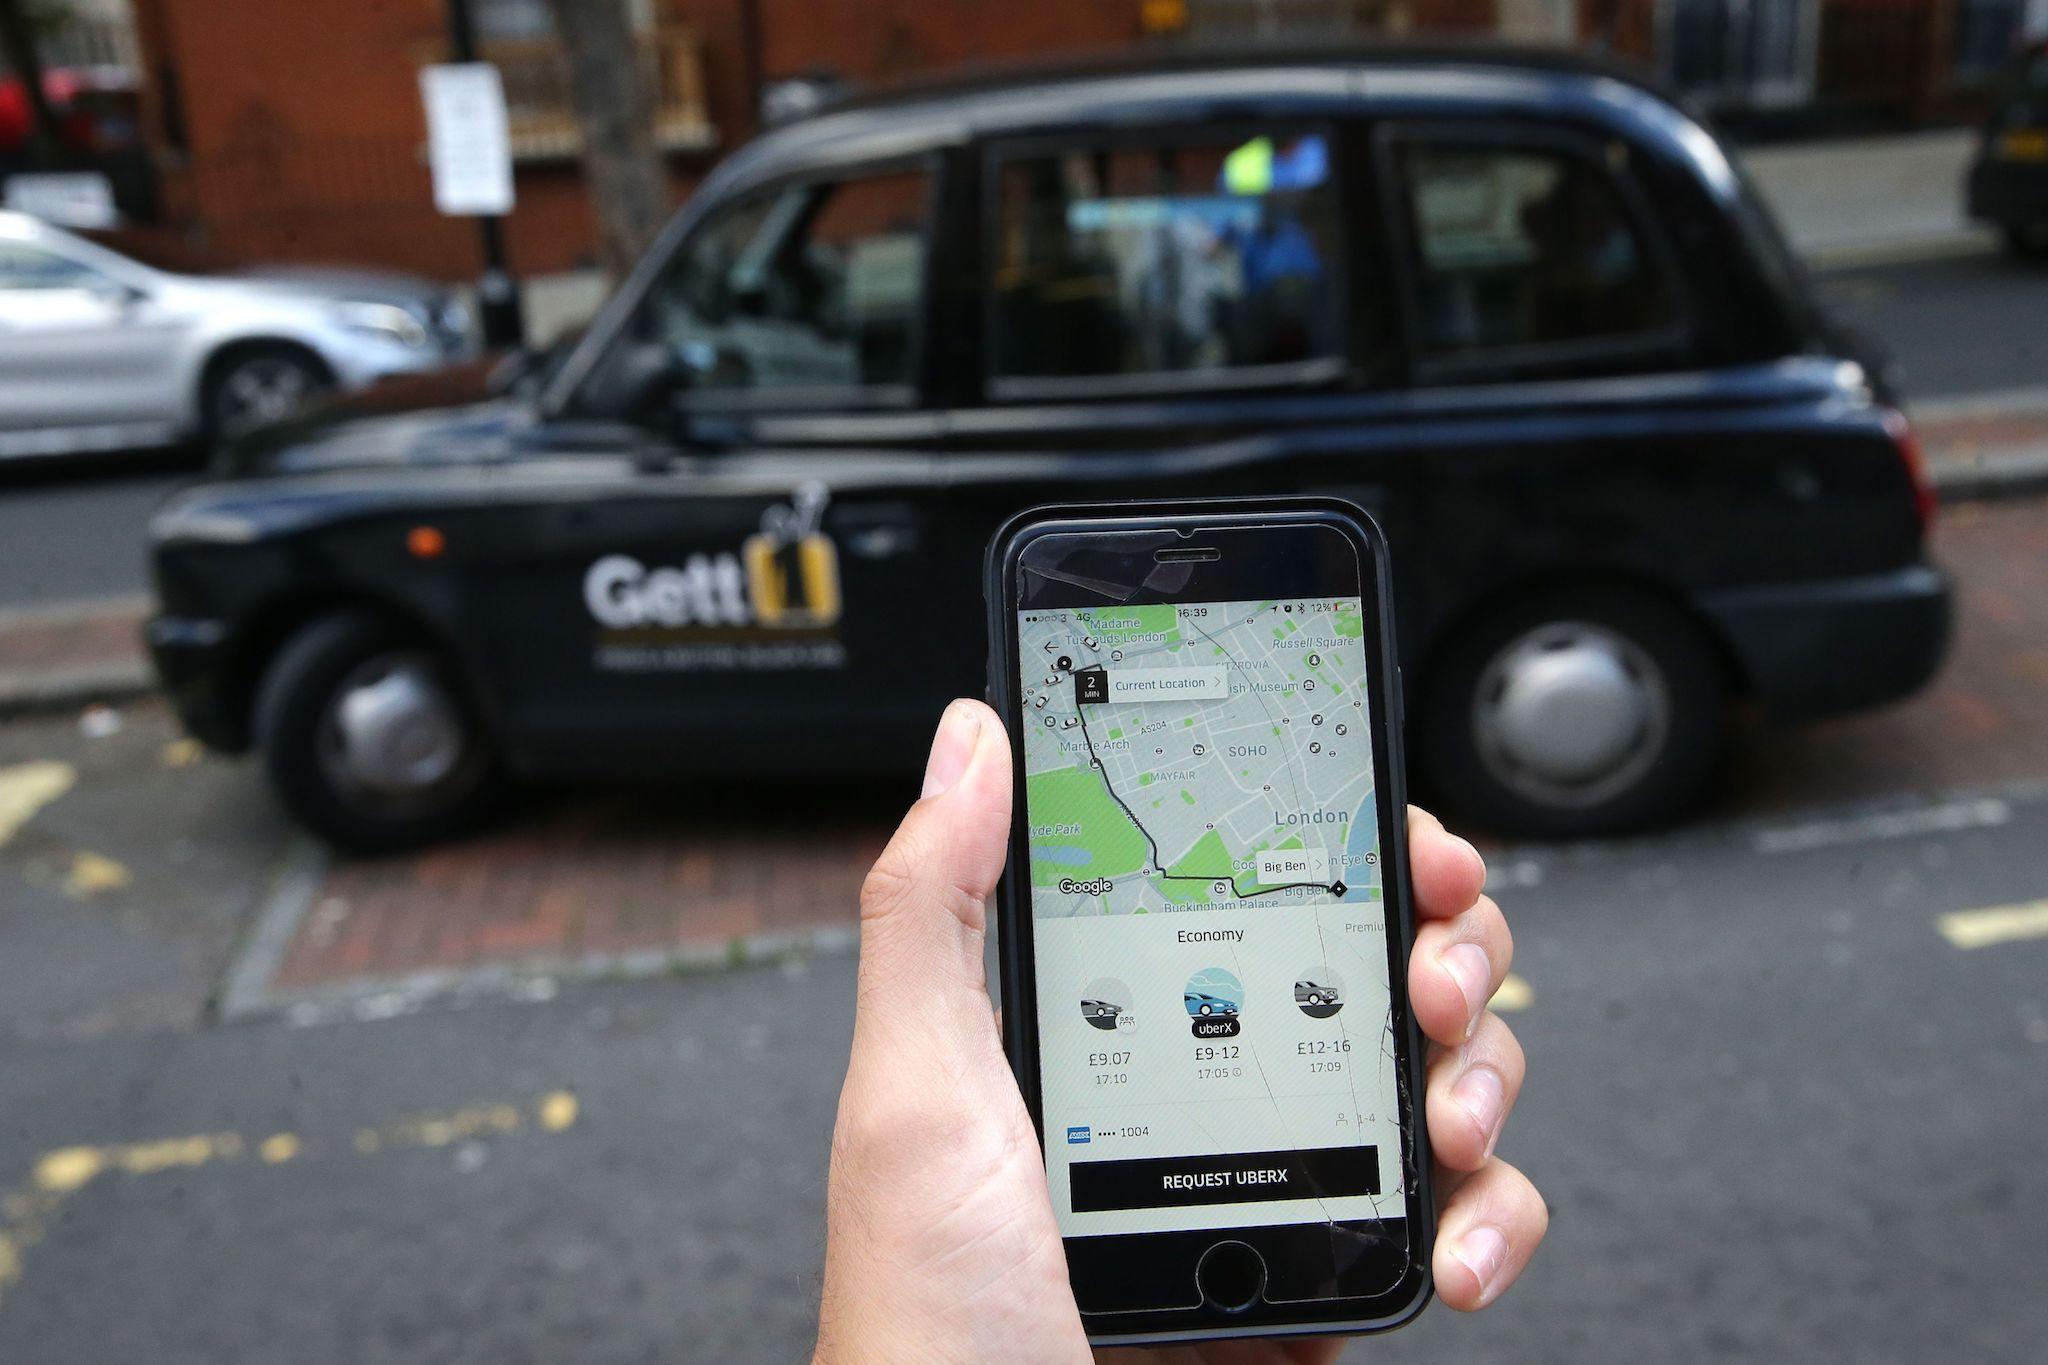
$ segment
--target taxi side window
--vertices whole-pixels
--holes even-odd
[[[89,288],[100,278],[94,271],[60,256],[24,244],[0,243],[0,291],[42,291]]]
[[[929,186],[924,172],[910,171],[786,188],[727,205],[693,233],[669,271],[651,292],[642,319],[643,333],[668,348],[689,376],[688,391],[720,393],[906,389],[915,379],[923,295]]]
[[[1329,140],[1322,132],[1274,133],[1165,146],[1115,147],[1002,157],[995,165],[989,306],[992,379],[997,383],[1129,376],[1198,375],[1332,360],[1340,354],[1337,201],[1331,180]]]
[[[1413,140],[1395,146],[1398,192],[1414,246],[1412,268],[1404,271],[1417,344],[1423,359],[1487,361],[1536,348],[1567,348],[1591,355],[1682,324],[1678,299],[1663,258],[1645,237],[1613,176],[1596,160],[1552,147],[1466,145]]]

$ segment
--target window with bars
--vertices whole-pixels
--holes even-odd
[[[531,160],[575,156],[582,142],[570,90],[568,69],[546,0],[477,0],[476,21],[482,57],[498,67],[505,85],[514,155]],[[669,151],[711,147],[716,140],[706,103],[701,39],[694,27],[668,19],[651,0],[637,0],[632,7],[641,40],[638,56],[656,99],[656,138]],[[444,49],[422,54],[422,60],[445,60]]]

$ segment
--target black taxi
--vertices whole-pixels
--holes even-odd
[[[984,686],[980,559],[990,532],[1021,507],[1052,501],[1312,491],[1369,508],[1391,539],[1413,752],[1436,799],[1498,829],[1554,833],[1610,832],[1667,818],[1703,785],[1731,705],[1790,720],[1885,702],[1925,683],[1945,650],[1949,589],[1923,554],[1932,502],[1912,434],[1875,371],[1816,309],[1764,211],[1713,135],[1628,73],[1570,59],[1494,51],[1388,51],[1054,69],[858,98],[764,135],[722,163],[576,344],[506,391],[334,412],[241,450],[234,473],[170,501],[152,524],[159,611],[147,629],[161,680],[192,733],[220,751],[257,750],[300,821],[347,847],[394,847],[454,831],[518,775],[730,776],[915,769],[939,705]]]

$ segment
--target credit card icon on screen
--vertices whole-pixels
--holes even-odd
[[[1069,1145],[1080,1145],[1089,1144],[1092,1139],[1091,1128],[1087,1125],[1075,1125],[1066,1127],[1066,1139]]]

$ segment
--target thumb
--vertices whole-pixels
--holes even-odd
[[[993,892],[1006,858],[1012,802],[1011,754],[1008,739],[997,713],[978,701],[961,700],[949,705],[941,720],[928,761],[923,791],[870,872],[862,889],[859,1009],[862,1023],[880,1023],[883,1019],[928,1020],[935,1006],[974,1005],[985,1020],[989,1009],[982,957],[986,899]]]

